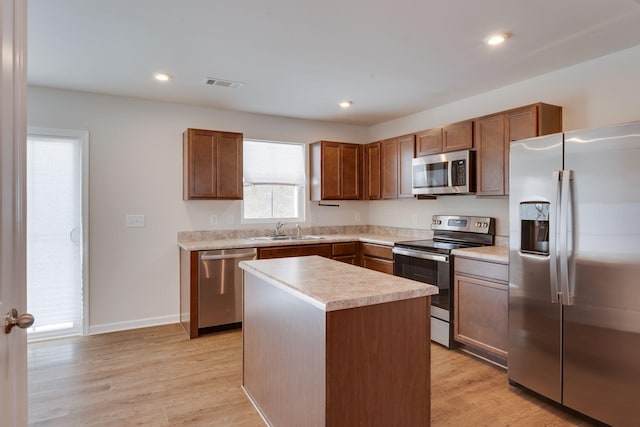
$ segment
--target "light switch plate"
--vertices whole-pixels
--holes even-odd
[[[145,215],[127,215],[126,218],[126,223],[127,227],[144,227],[145,225]]]

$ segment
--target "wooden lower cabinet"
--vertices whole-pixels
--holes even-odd
[[[358,242],[345,242],[343,243],[334,243],[332,246],[332,254],[331,258],[335,260],[343,262],[354,265],[358,265]]]
[[[289,246],[267,247],[258,248],[258,259],[266,259],[290,257],[303,256],[317,255],[329,258],[331,258],[332,250],[332,246],[329,242],[325,244],[314,244]]]
[[[340,242],[338,243],[307,244],[299,245],[292,245],[273,247],[266,247],[258,248],[258,259],[266,259],[316,255],[355,265],[357,265],[358,257],[358,242]]]
[[[505,366],[507,361],[508,322],[508,265],[497,263],[456,257],[455,264],[454,289],[454,339],[466,349],[481,356],[485,357]]]
[[[360,242],[360,265],[366,268],[389,274],[393,274],[393,265],[394,267],[393,258],[392,247],[383,245]]]

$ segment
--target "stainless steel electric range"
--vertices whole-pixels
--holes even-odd
[[[439,294],[431,296],[431,340],[451,349],[453,342],[453,294],[454,256],[450,255],[453,249],[493,245],[495,240],[495,219],[488,217],[433,215],[431,228],[434,233],[433,239],[397,242],[393,250],[394,256],[394,275],[433,285],[439,287]]]

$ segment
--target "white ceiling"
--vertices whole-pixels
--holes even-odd
[[[477,94],[540,74],[640,44],[640,0],[245,0],[29,0],[29,47],[28,70],[29,84],[206,106],[232,110],[365,125],[376,124]],[[488,47],[482,39],[496,31],[512,32],[513,37],[500,47]],[[239,89],[204,86],[205,76],[245,82]],[[165,85],[152,80],[154,72],[170,72],[174,78]],[[344,99],[354,100],[351,110],[341,110],[336,103]]]

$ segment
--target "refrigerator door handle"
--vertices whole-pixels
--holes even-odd
[[[560,200],[560,195],[561,171],[557,170],[553,172],[554,189],[553,187],[554,200],[550,203],[549,216],[549,249],[550,283],[551,303],[560,303],[560,293],[558,276],[557,239],[557,233],[556,229],[558,220],[558,208]]]
[[[573,297],[569,292],[569,264],[568,253],[569,223],[569,210],[571,181],[573,178],[573,170],[563,170],[561,176],[561,183],[560,240],[560,274],[562,305],[573,305]]]

